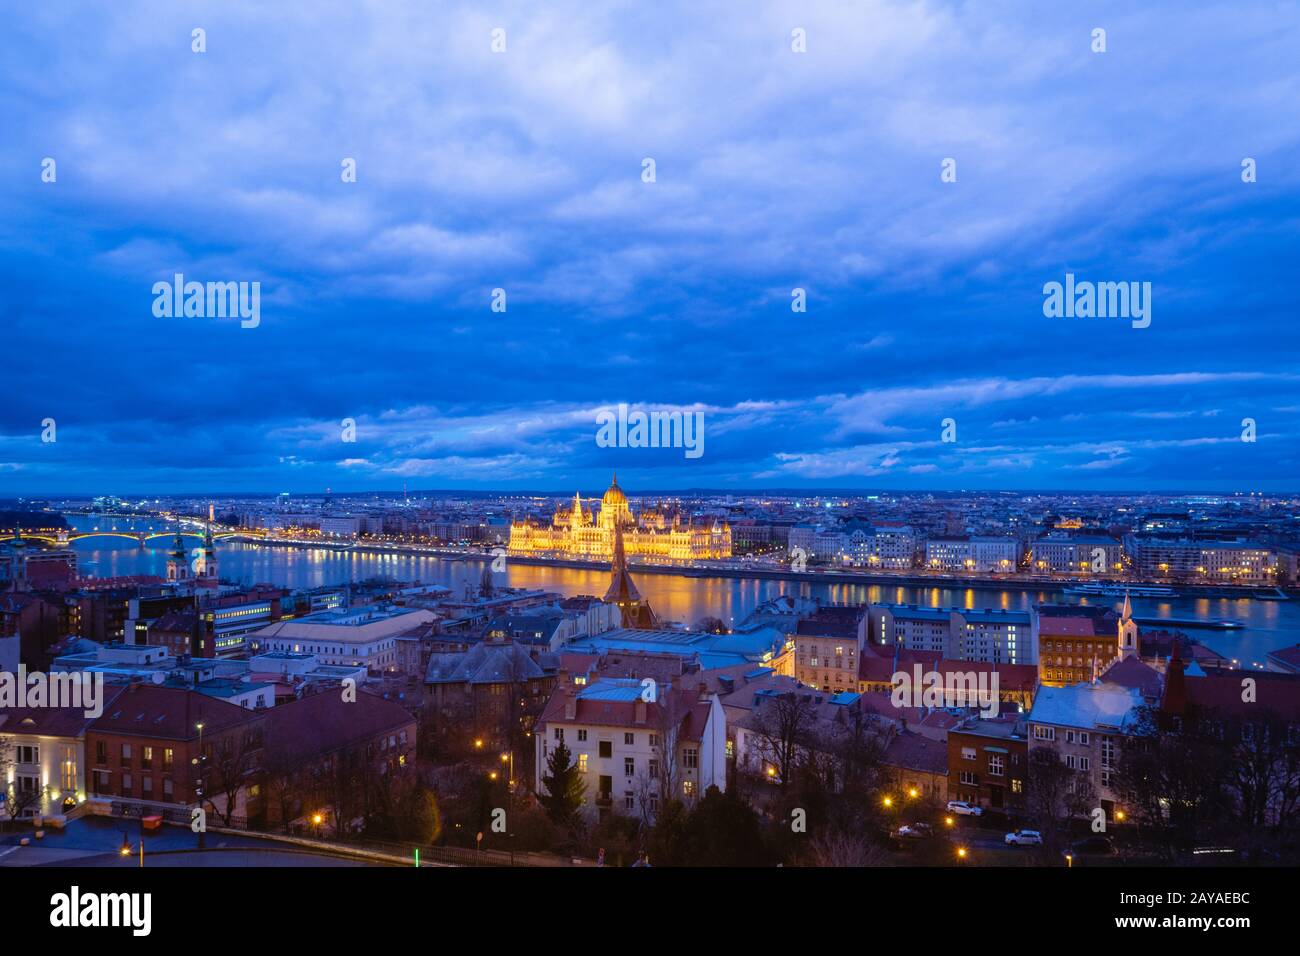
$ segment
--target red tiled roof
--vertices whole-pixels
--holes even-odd
[[[1040,616],[1040,637],[1073,636],[1115,636],[1106,631],[1098,631],[1099,622],[1087,617],[1058,617]]]
[[[617,701],[577,697],[575,718],[565,718],[565,705],[568,695],[563,688],[558,688],[549,700],[538,721],[539,726],[560,724],[602,726],[625,728],[634,727],[654,728],[664,723],[663,704],[658,701],[645,704],[646,714],[644,722],[636,722],[637,701]],[[683,713],[680,735],[683,739],[701,740],[710,709],[709,701],[700,701],[696,690],[688,688],[683,690],[669,691],[675,704]]]
[[[132,684],[127,686],[92,724],[89,729],[93,732],[136,735],[175,740],[190,740],[198,737],[197,723],[203,723],[205,736],[237,725],[256,716],[253,712],[233,704],[187,689],[157,686],[150,684]]]
[[[1293,675],[1271,674],[1264,672],[1236,671],[1196,677],[1186,677],[1184,683],[1187,700],[1191,705],[1228,717],[1249,721],[1267,717],[1292,723],[1300,722],[1300,679]],[[1255,679],[1255,701],[1243,701],[1243,681],[1247,678]]]
[[[94,719],[85,716],[85,707],[62,707],[58,708],[44,707],[8,707],[0,710],[0,734],[30,734],[54,737],[76,738],[82,736]],[[111,708],[115,699],[127,689],[123,686],[105,685],[104,690],[103,705],[105,712]]]
[[[311,695],[279,705],[268,711],[267,748],[269,753],[292,757],[327,754],[364,742],[415,723],[415,717],[401,705],[365,691],[358,691],[355,701],[346,701],[334,690]]]

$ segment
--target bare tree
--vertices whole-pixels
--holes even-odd
[[[1086,774],[1068,767],[1053,748],[1040,746],[1031,749],[1029,753],[1028,781],[1026,791],[1026,806],[1032,818],[1037,822],[1047,841],[1054,846],[1058,833],[1071,817],[1087,814],[1096,803],[1095,788]]]
[[[647,707],[647,713],[651,720],[652,732],[657,738],[657,763],[655,775],[658,782],[660,805],[664,805],[669,799],[679,799],[679,785],[678,744],[681,725],[689,712],[688,693],[684,691],[670,691],[659,696],[653,710]]]
[[[883,865],[889,856],[885,850],[869,841],[863,834],[843,831],[831,831],[817,835],[810,841],[807,858],[810,865],[824,867],[862,867]]]
[[[221,738],[213,749],[214,755],[208,777],[208,790],[206,801],[213,811],[221,818],[223,825],[229,827],[233,818],[239,795],[248,785],[257,765],[261,747],[260,735],[250,731],[231,733]],[[219,807],[213,795],[221,795],[224,799],[224,805]]]
[[[6,798],[3,804],[7,817],[7,823],[11,823],[23,815],[29,810],[40,805],[44,792],[40,785],[28,787],[20,785],[20,778],[14,775],[12,781],[6,785],[1,781],[9,781],[16,759],[13,754],[14,749],[11,737],[0,737],[0,787],[4,787],[3,792]]]
[[[775,769],[775,778],[783,790],[788,788],[808,750],[811,727],[815,719],[815,707],[811,695],[790,691],[774,697],[764,699],[755,710],[752,731],[759,741],[762,755]]]

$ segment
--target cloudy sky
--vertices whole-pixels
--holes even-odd
[[[719,487],[1017,488],[1279,490],[1300,487],[1300,151],[1300,10],[1295,3],[796,2],[644,3],[186,2],[54,3],[11,6],[0,41],[0,285],[5,399],[0,404],[0,494],[431,488],[597,489],[614,467],[629,490]],[[706,452],[597,447],[596,411],[616,404],[703,412]],[[1151,327],[1116,318],[1045,318],[1043,286],[1072,272],[1079,280],[1152,283]],[[261,282],[260,321],[154,316],[153,285],[178,273],[197,281]],[[791,311],[794,288],[806,289],[807,312]],[[357,182],[342,182],[343,160],[356,160]],[[193,29],[206,30],[206,53],[193,52]],[[506,312],[492,311],[493,289],[506,290]],[[1255,420],[1256,442],[1242,442],[1244,418]],[[955,421],[956,442],[941,441],[944,418]],[[943,160],[955,160],[956,182],[942,181]]]

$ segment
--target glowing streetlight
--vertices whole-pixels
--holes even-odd
[[[888,796],[885,796],[882,801],[884,807],[888,808],[892,807],[893,803],[892,798]]]
[[[963,847],[957,847],[957,856],[959,860],[964,860],[968,857],[968,852],[967,848]]]

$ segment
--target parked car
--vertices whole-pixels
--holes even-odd
[[[921,822],[908,825],[900,826],[895,832],[896,837],[902,839],[922,839],[927,838],[933,835],[931,824]]]
[[[1040,831],[1025,829],[1019,829],[1005,835],[1005,843],[1008,845],[1029,846],[1042,845],[1043,841]]]
[[[959,815],[981,816],[983,812],[983,807],[963,801],[954,801],[947,802],[947,810],[952,813]]]

